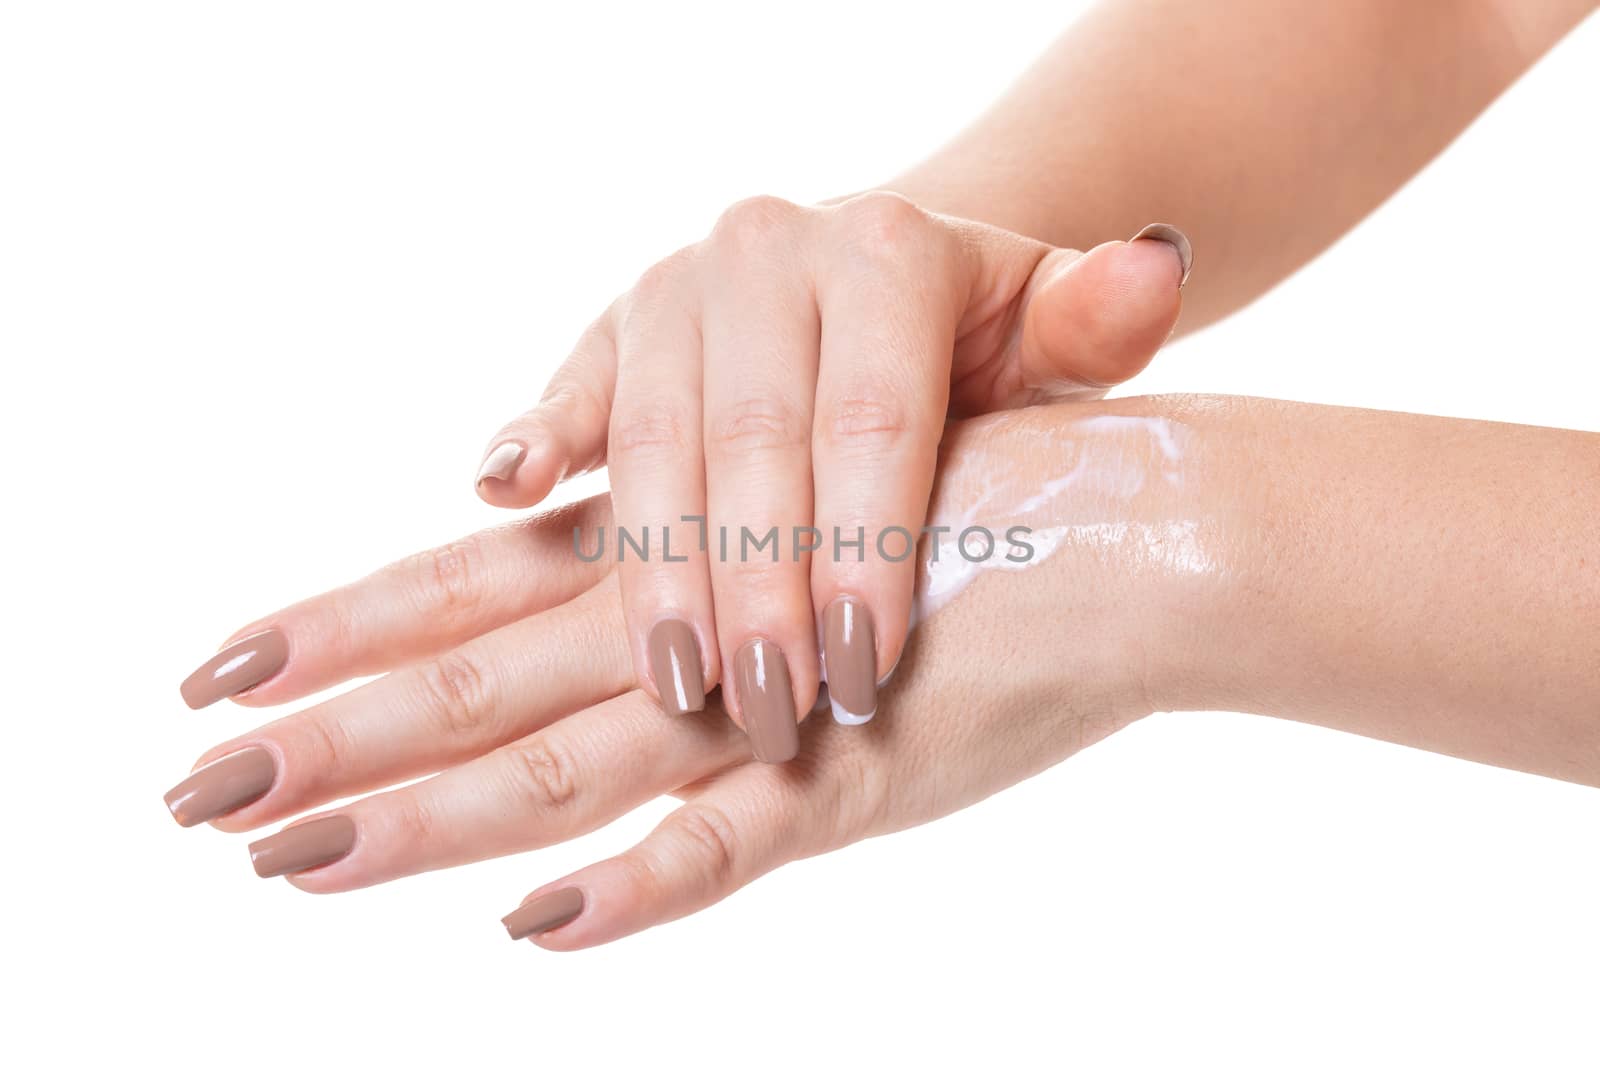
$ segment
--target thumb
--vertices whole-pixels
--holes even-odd
[[[1188,238],[1170,225],[1150,225],[1128,242],[1108,242],[1081,254],[1067,250],[1053,251],[1040,262],[1025,289],[1022,328],[1015,360],[1021,398],[1026,402],[1074,396],[1094,397],[1141,372],[1173,332],[1181,309],[1181,292],[1193,260]]]

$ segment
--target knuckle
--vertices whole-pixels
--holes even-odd
[[[563,812],[571,808],[578,795],[577,769],[571,753],[548,738],[539,738],[525,744],[511,745],[505,750],[514,788],[535,813]]]
[[[393,829],[399,842],[399,848],[413,850],[424,849],[436,834],[436,821],[433,811],[422,796],[406,796],[402,793],[402,800],[391,816]]]
[[[328,654],[348,655],[358,653],[367,641],[358,613],[360,589],[377,582],[387,583],[381,571],[358,584],[335,593],[331,601],[323,606],[317,621],[323,645]]]
[[[306,735],[310,743],[309,747],[310,757],[314,762],[308,773],[331,777],[344,774],[355,756],[355,746],[346,727],[338,718],[326,717],[309,724],[306,728]]]
[[[605,423],[610,411],[609,393],[593,383],[594,375],[586,372],[563,372],[548,385],[541,398],[540,407],[531,414],[533,421],[538,427],[538,437],[560,440],[565,438],[568,421],[586,429],[597,427]]]
[[[682,414],[672,406],[659,401],[619,405],[613,414],[608,443],[614,454],[669,454],[675,457],[686,455],[689,448],[688,424]]]
[[[716,244],[735,252],[747,252],[757,250],[770,243],[777,237],[784,235],[792,228],[802,212],[798,206],[785,200],[767,195],[760,195],[736,202],[723,212],[712,231],[712,238]]]
[[[419,600],[417,605],[427,617],[459,620],[471,614],[481,603],[483,595],[480,583],[483,562],[481,548],[476,538],[466,537],[418,555],[412,576],[418,582]]]
[[[649,266],[637,279],[630,292],[630,300],[634,302],[642,301],[649,305],[677,295],[683,287],[695,259],[693,248],[684,248]]]
[[[726,582],[731,592],[746,596],[765,596],[773,594],[787,594],[796,581],[802,581],[799,587],[804,588],[803,566],[787,560],[787,554],[782,548],[783,536],[779,537],[780,551],[776,561],[769,554],[770,547],[759,552],[753,548],[747,551],[730,534],[729,557],[718,565],[718,570],[725,575]],[[736,649],[738,645],[730,642]]]
[[[815,435],[826,446],[840,448],[881,446],[898,442],[912,431],[912,419],[904,400],[888,393],[874,393],[844,397],[826,406],[824,413],[818,416]]]
[[[795,409],[776,397],[747,397],[737,401],[716,418],[712,430],[712,447],[726,454],[736,454],[756,450],[790,450],[804,447],[809,437]]]
[[[851,247],[870,256],[881,257],[902,254],[908,247],[921,241],[932,222],[926,213],[904,197],[890,192],[877,191],[865,193],[840,204],[836,209],[839,221],[845,229]]]
[[[462,652],[456,651],[446,653],[429,660],[418,668],[420,682],[427,699],[427,712],[447,737],[456,738],[467,736],[485,721],[490,711],[490,692],[487,677],[478,662]]]
[[[695,862],[701,864],[713,885],[728,884],[736,879],[739,865],[740,840],[731,821],[723,811],[713,806],[690,803],[677,810],[676,819],[677,837],[686,845]]]

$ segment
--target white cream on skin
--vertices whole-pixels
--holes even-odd
[[[1117,550],[1116,557],[1185,576],[1212,573],[1218,565],[1204,543],[1200,521],[1180,518],[1150,519],[1150,507],[1167,501],[1147,497],[1153,488],[1182,489],[1186,457],[1194,450],[1195,433],[1184,424],[1162,417],[1094,415],[1047,431],[1011,415],[968,423],[959,452],[948,457],[951,467],[940,475],[928,516],[929,529],[918,549],[919,560],[909,631],[934,616],[987,572],[1019,572],[1044,563],[1062,549]],[[835,722],[859,726],[874,717],[847,712],[824,691],[815,708],[831,707]],[[994,538],[993,550],[982,556],[982,536],[970,536],[964,555],[960,546],[964,530],[984,527]],[[1007,534],[1019,526],[1032,553],[1022,560]],[[880,688],[893,677],[893,669],[879,681]]]
[[[1181,423],[1161,417],[1097,416],[1071,422],[1057,430],[1000,435],[996,442],[1026,436],[1029,450],[1059,464],[1042,483],[1006,451],[963,458],[959,475],[941,485],[929,514],[929,527],[947,527],[935,543],[932,533],[923,544],[911,621],[912,628],[941,610],[983,573],[1026,570],[1068,547],[1124,548],[1129,556],[1184,574],[1209,573],[1215,565],[1203,544],[1197,520],[1141,521],[1134,511],[1134,502],[1152,483],[1182,488],[1184,459],[1192,443],[1192,432]],[[995,537],[994,549],[985,558],[979,538],[969,538],[965,556],[958,545],[964,529],[983,526]],[[1008,530],[1019,527],[1030,529],[1024,537],[1033,554],[1019,561],[1020,550],[1006,541]],[[975,475],[976,485],[963,480],[968,473]]]

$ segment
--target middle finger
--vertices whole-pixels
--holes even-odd
[[[810,582],[810,555],[795,544],[796,528],[809,527],[812,517],[811,422],[818,359],[819,321],[805,250],[769,242],[774,231],[799,236],[806,211],[776,200],[762,199],[736,205],[712,233],[711,272],[720,285],[708,290],[704,301],[705,438],[709,556],[725,694],[732,712],[747,732],[757,759],[772,763],[788,761],[798,750],[797,717],[810,711],[820,680]]]

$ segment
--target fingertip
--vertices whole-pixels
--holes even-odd
[[[475,490],[481,500],[494,507],[518,509],[534,506],[546,497],[562,477],[564,462],[551,450],[541,445],[529,447],[526,443],[508,440],[498,444],[485,459],[475,480]]]
[[[493,447],[481,463],[476,478],[477,485],[481,488],[487,481],[510,482],[527,455],[527,446],[520,441],[506,440]]]
[[[611,943],[672,920],[707,903],[689,890],[705,886],[705,873],[689,871],[670,853],[643,863],[638,848],[595,863],[538,888],[501,921],[512,941],[526,941],[546,951],[571,952]]]
[[[277,679],[290,661],[289,637],[281,628],[272,627],[259,631],[237,636],[198,667],[180,684],[180,695],[190,710],[200,710],[226,698],[248,704],[248,694]]]
[[[1176,257],[1178,270],[1178,286],[1181,291],[1189,278],[1193,263],[1193,255],[1192,246],[1186,234],[1174,226],[1160,222],[1147,225],[1132,237],[1129,245],[1136,245],[1142,241],[1149,241],[1166,245],[1171,255]]]
[[[676,717],[705,710],[708,681],[698,632],[687,620],[667,615],[660,619],[642,637],[636,636],[643,646],[635,649],[635,674],[642,688],[653,697],[665,714]]]
[[[1182,258],[1173,243],[1146,237],[1137,241],[1105,243],[1085,253],[1045,281],[1029,306],[1023,332],[1026,382],[1034,387],[1062,383],[1105,389],[1139,374],[1172,333],[1181,310]]]
[[[500,919],[511,941],[526,940],[546,950],[570,950],[587,944],[577,943],[577,933],[563,930],[573,926],[590,908],[584,889],[574,886],[561,886],[536,892],[528,897],[512,912]]]
[[[828,702],[834,721],[840,725],[857,726],[869,722],[876,713],[880,650],[871,605],[853,595],[841,595],[825,608],[822,619],[823,659],[826,670]]]
[[[859,713],[851,711],[836,699],[830,698],[829,703],[833,719],[836,724],[846,726],[858,726],[867,724],[875,717],[876,708],[864,713]]]

